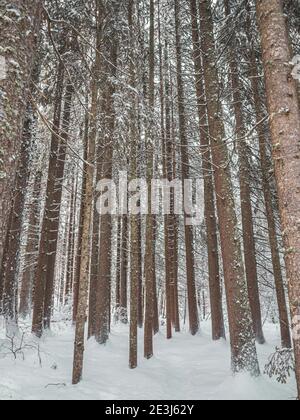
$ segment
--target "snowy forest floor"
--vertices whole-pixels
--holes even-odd
[[[192,338],[186,331],[175,335],[173,340],[167,341],[161,332],[155,338],[155,357],[147,362],[140,353],[138,369],[131,371],[128,367],[128,327],[118,325],[114,326],[109,343],[105,346],[99,346],[91,339],[86,346],[84,372],[84,380],[77,386],[71,386],[71,379],[74,333],[72,326],[58,322],[50,333],[39,344],[30,336],[24,337],[23,351],[18,351],[18,342],[14,343],[15,347],[5,337],[3,326],[0,320],[0,400],[119,400],[123,399],[152,400],[275,400],[295,399],[296,387],[294,379],[290,379],[287,385],[282,385],[264,375],[257,379],[250,378],[246,373],[233,378],[230,372],[230,351],[228,343],[222,342],[213,343],[210,338],[209,323],[203,323],[200,335]],[[267,344],[258,348],[262,372],[269,357],[279,344],[279,329],[274,325],[265,325]],[[140,332],[140,349],[144,348]]]

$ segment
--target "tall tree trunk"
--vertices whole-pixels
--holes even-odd
[[[182,51],[181,38],[180,15],[180,4],[175,0],[175,17],[177,68],[178,107],[179,115],[179,132],[181,144],[182,181],[184,186],[184,181],[189,179],[189,169],[190,165],[189,160],[188,142],[186,128],[186,115],[184,101],[184,92],[182,76]],[[199,321],[196,290],[194,248],[194,238],[193,227],[188,225],[185,217],[185,228],[186,262],[187,282],[190,331],[192,335],[196,335],[199,329]]]
[[[254,103],[257,125],[257,131],[259,139],[259,143],[260,159],[262,171],[262,184],[267,217],[269,241],[270,245],[275,284],[278,308],[281,333],[282,348],[291,348],[292,344],[285,290],[280,258],[275,216],[273,208],[271,187],[269,179],[270,169],[269,160],[266,147],[266,134],[268,131],[267,123],[263,123],[265,116],[264,106],[262,102],[259,83],[259,77],[254,47],[251,37],[251,23],[248,19],[247,28],[248,39],[251,46],[250,59],[250,65],[249,74],[253,93]]]
[[[99,267],[97,293],[97,306],[96,339],[99,344],[105,344],[109,338],[111,313],[111,273],[112,243],[112,214],[100,215],[100,236],[99,259]],[[104,100],[103,111],[105,119],[105,132],[103,137],[100,142],[102,149],[102,157],[103,159],[101,172],[103,179],[112,179],[115,118],[114,101],[115,85],[112,79],[116,76],[117,72],[118,44],[118,34],[115,26],[115,22],[111,21],[112,28],[108,38],[104,39],[103,43],[106,50],[107,58],[105,65],[105,73],[110,74],[110,80],[106,81],[106,85],[104,89]],[[108,13],[111,15],[111,19],[116,19],[115,14],[118,6],[115,3],[110,6]]]
[[[220,94],[218,74],[215,64],[216,60],[214,32],[210,0],[201,0],[199,4],[201,22],[203,62],[208,114],[208,121],[211,140],[211,150],[214,169],[214,175],[217,200],[217,206],[220,229],[221,244],[227,301],[232,357],[232,369],[234,373],[245,370],[254,375],[259,375],[259,370],[249,303],[241,247],[239,239],[238,225],[229,162],[229,155],[225,139],[225,131],[222,116],[221,102],[219,100]]]
[[[256,340],[260,345],[265,343],[262,326],[261,308],[259,295],[257,267],[253,220],[251,200],[250,177],[250,166],[247,154],[247,131],[244,118],[242,106],[243,106],[238,65],[235,56],[236,40],[234,36],[229,46],[229,76],[231,81],[233,104],[236,126],[235,124],[236,145],[239,161],[239,171],[240,193],[244,251],[244,256],[250,305]],[[229,0],[224,0],[226,17],[230,19],[231,13],[231,9],[229,4]]]
[[[154,230],[153,216],[151,210],[152,204],[149,199],[148,214],[146,220],[146,238],[145,261],[145,315],[144,338],[144,355],[147,360],[153,357],[153,337],[155,293],[153,281],[154,281],[155,272],[155,268],[154,264],[155,258],[153,254]],[[149,129],[147,142],[146,146],[147,150],[147,178],[148,188],[151,186],[154,170],[153,164],[154,148],[153,124],[154,116],[155,90],[155,22],[155,9],[154,0],[150,0],[150,38],[149,61],[149,111],[151,115],[150,120],[151,127]]]
[[[77,286],[78,290],[78,298],[76,306],[76,327],[74,349],[73,371],[72,384],[77,384],[82,380],[85,335],[85,328],[88,305],[88,301],[90,266],[90,236],[92,224],[92,214],[94,202],[94,181],[95,169],[94,165],[96,149],[97,127],[98,98],[99,88],[99,75],[101,64],[101,55],[100,50],[101,46],[102,24],[101,20],[103,11],[102,1],[96,0],[95,4],[96,12],[96,55],[91,84],[91,100],[90,121],[89,131],[86,127],[87,141],[86,160],[83,191],[82,221],[82,237],[80,243],[80,263],[78,266],[80,273]]]
[[[46,272],[48,256],[48,240],[49,234],[48,221],[52,215],[48,212],[51,210],[51,205],[53,202],[53,195],[50,193],[54,191],[55,179],[55,173],[57,161],[57,156],[59,148],[59,137],[58,139],[60,125],[62,105],[64,74],[64,66],[61,61],[58,66],[57,75],[56,93],[55,98],[52,131],[50,155],[49,163],[47,189],[45,208],[41,233],[39,255],[35,279],[35,291],[33,305],[32,331],[36,336],[41,337],[43,330],[44,304],[44,299],[46,283]]]
[[[138,292],[137,290],[138,296],[138,327],[143,329],[144,321],[144,295],[143,272],[143,268],[142,245],[142,216],[140,213],[137,217],[137,241],[138,253],[137,257],[138,261]],[[137,144],[137,149],[136,153],[137,159],[137,177],[141,179],[141,139],[142,135],[141,130],[141,121],[140,108],[139,110],[140,103],[138,103],[137,116],[137,135],[139,140]]]
[[[159,44],[160,66],[160,87],[161,109],[161,129],[163,156],[163,168],[164,178],[171,182],[173,179],[173,161],[171,129],[170,104],[170,92],[168,68],[169,64],[168,49],[168,44],[166,39],[165,44],[165,52],[163,55],[163,45],[161,31],[160,17],[159,16]],[[174,324],[175,316],[175,287],[178,287],[176,280],[176,266],[175,259],[176,255],[174,227],[174,191],[171,189],[170,198],[170,214],[164,216],[165,244],[165,279],[166,309],[167,331],[167,339],[172,338],[172,328]],[[158,17],[160,14],[160,7],[158,11]],[[164,72],[164,65],[166,70]]]
[[[100,216],[96,206],[94,206],[93,223],[93,237],[92,244],[91,265],[90,282],[89,305],[89,331],[88,335],[90,339],[90,337],[95,336],[96,332],[97,298],[96,292],[98,286],[99,264],[100,230]],[[100,180],[102,176],[102,153],[101,146],[99,143],[97,154],[97,168],[96,181]]]
[[[70,213],[69,224],[68,245],[67,268],[66,278],[65,297],[65,304],[69,304],[71,299],[72,291],[73,287],[74,269],[74,260],[75,238],[75,233],[76,211],[76,205],[77,199],[76,201],[77,187],[77,179],[75,183],[73,176],[72,181],[72,190],[70,200]]]
[[[209,137],[207,121],[206,98],[204,86],[202,65],[201,58],[201,50],[200,37],[198,23],[198,13],[196,0],[190,0],[190,6],[192,21],[193,55],[195,71],[195,81],[198,104],[198,113],[200,128],[200,139],[202,158],[202,168],[204,180],[204,205],[207,239],[210,298],[211,307],[212,333],[213,340],[218,340],[226,336],[223,316],[221,284],[220,273],[217,232],[217,220],[215,208],[213,173],[211,162],[211,155],[209,145]]]
[[[84,156],[83,172],[81,190],[80,215],[79,213],[79,223],[77,235],[77,247],[75,255],[75,271],[73,289],[73,323],[77,322],[76,321],[78,309],[79,289],[79,285],[80,281],[82,248],[83,228],[84,221],[85,203],[85,199],[86,179],[88,166],[86,162],[87,162],[88,155],[89,128],[90,120],[89,113],[90,112],[86,111],[84,126],[83,144],[84,148]],[[85,103],[88,104],[88,98]]]
[[[68,80],[64,97],[64,108],[62,120],[62,127],[60,131],[60,145],[57,156],[56,173],[55,172],[54,186],[51,181],[47,194],[54,199],[49,203],[50,207],[46,210],[50,217],[47,224],[48,235],[47,246],[47,252],[48,256],[45,277],[44,317],[44,328],[49,330],[50,326],[53,301],[53,296],[55,281],[55,269],[57,249],[57,244],[59,232],[60,213],[62,194],[63,182],[67,149],[71,119],[71,114],[72,100],[74,91],[74,87],[71,80]],[[53,186],[54,190],[49,190]]]
[[[8,224],[9,210],[12,197],[12,190],[17,167],[18,158],[21,146],[21,139],[29,93],[28,90],[36,54],[42,15],[42,3],[37,0],[15,0],[13,6],[8,2],[3,6],[0,19],[0,41],[1,49],[6,65],[6,74],[4,78],[0,80],[1,99],[0,104],[0,137],[1,141],[0,158],[0,260],[1,263],[3,251],[3,242]]]
[[[159,320],[158,299],[157,282],[156,267],[156,244],[158,233],[158,226],[157,219],[155,215],[154,214],[152,218],[153,226],[153,241],[152,262],[153,269],[152,271],[153,281],[152,279],[153,291],[153,334],[156,335],[159,331],[160,326],[159,325]]]
[[[171,298],[174,299],[174,306],[173,321],[175,332],[180,332],[181,327],[180,326],[179,301],[179,289],[178,281],[179,259],[179,254],[178,250],[179,244],[179,216],[174,214],[173,217],[173,230],[174,252],[173,256],[174,270],[174,296]],[[168,104],[170,109],[170,117],[171,127],[167,129],[170,130],[170,152],[172,155],[173,179],[177,179],[177,147],[175,131],[175,124],[174,105],[171,99]],[[169,65],[169,75],[167,80],[169,81],[169,86],[167,88],[167,92],[170,88],[170,98],[175,98],[174,97],[173,86],[170,82],[172,80],[172,76],[171,65]],[[174,198],[174,209],[175,207],[175,196]],[[169,111],[168,106],[167,108],[167,114]],[[171,154],[170,156],[170,162],[171,160]],[[167,94],[167,99],[169,96]],[[167,125],[170,123],[168,121]],[[171,174],[171,167],[170,172]]]
[[[299,256],[300,250],[300,238],[299,234],[300,224],[300,187],[299,183],[300,175],[299,145],[300,131],[299,106],[297,96],[296,82],[291,75],[291,70],[287,65],[291,60],[291,51],[285,18],[280,0],[260,1],[256,0],[257,16],[261,37],[267,96],[268,108],[270,116],[270,125],[273,148],[273,156],[275,164],[275,174],[277,182],[279,202],[285,250],[285,254],[292,318],[295,357],[296,363],[296,375],[298,387],[298,396],[300,400],[300,337],[299,330],[300,308],[300,284],[299,280],[300,262]]]
[[[129,367],[134,370],[137,366],[138,352],[138,291],[141,272],[139,268],[140,264],[139,260],[140,248],[139,237],[138,239],[139,231],[138,227],[139,219],[139,215],[135,215],[131,214],[129,219],[130,225],[130,327],[129,360]],[[129,131],[131,140],[131,168],[130,179],[136,179],[138,173],[137,169],[138,165],[138,158],[137,154],[138,150],[138,141],[137,112],[138,100],[137,95],[133,92],[130,98],[131,102],[130,123]],[[135,69],[136,59],[136,47],[134,31],[135,29],[134,16],[136,8],[135,0],[129,0],[128,9],[128,19],[130,43],[130,83],[132,88],[136,89],[136,73]]]

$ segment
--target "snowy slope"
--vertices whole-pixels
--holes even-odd
[[[33,349],[25,350],[24,359],[20,353],[16,361],[10,353],[3,357],[4,351],[0,352],[0,400],[43,400],[52,399],[56,400],[125,399],[140,399],[144,400],[155,399],[189,399],[204,400],[229,399],[242,400],[255,399],[272,400],[293,399],[296,395],[295,381],[291,379],[287,385],[281,385],[265,376],[255,380],[244,374],[234,378],[230,374],[230,355],[228,342],[211,343],[208,324],[203,324],[200,336],[192,337],[186,333],[177,334],[172,341],[166,341],[163,335],[159,334],[155,339],[155,348],[156,356],[148,362],[140,355],[139,368],[132,372],[127,368],[128,346],[128,332],[125,326],[115,326],[109,344],[100,348],[93,340],[88,343],[85,356],[84,380],[79,386],[70,385],[71,375],[74,333],[71,327],[58,323],[53,333],[41,342],[40,347],[41,367],[39,362],[38,351]],[[258,348],[262,368],[279,341],[276,326],[268,325],[266,329],[267,344]],[[140,334],[140,344],[142,349],[142,334]]]

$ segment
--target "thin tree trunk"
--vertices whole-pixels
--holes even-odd
[[[155,268],[154,264],[155,256],[153,256],[154,229],[153,228],[153,216],[151,212],[152,203],[149,201],[148,214],[146,220],[146,239],[145,262],[145,315],[144,338],[144,355],[147,360],[153,357],[153,337],[154,315],[154,295],[155,291],[153,282],[155,274]],[[150,0],[150,40],[149,63],[149,105],[151,116],[150,124],[153,125],[153,118],[155,95],[154,75],[155,69],[155,28],[154,24],[155,16],[155,9],[154,0]],[[151,185],[154,171],[153,170],[154,142],[153,130],[152,126],[148,134],[147,145],[147,177],[148,189]]]
[[[40,198],[42,179],[42,172],[38,171],[35,176],[33,190],[30,207],[29,224],[25,254],[25,259],[23,276],[21,281],[20,300],[19,313],[21,317],[25,318],[30,314],[32,306],[32,302],[34,282],[35,272],[37,265],[38,250],[39,246],[40,222],[40,206],[39,202]]]
[[[101,23],[102,11],[102,5],[100,1],[96,1],[96,20],[97,26],[96,51],[96,55],[91,85],[91,92],[90,129],[88,134],[87,143],[86,160],[84,181],[83,192],[82,224],[82,237],[80,243],[80,273],[78,285],[78,299],[76,315],[76,328],[74,349],[73,372],[72,383],[77,384],[82,380],[85,337],[85,328],[88,304],[90,253],[90,237],[92,222],[92,214],[94,202],[94,177],[95,169],[94,165],[96,149],[97,126],[98,96],[99,87],[98,82],[101,60],[100,50],[101,46],[101,36],[102,28]]]
[[[116,266],[117,264],[116,271],[116,280],[115,299],[115,303],[117,322],[119,319],[120,299],[120,283],[121,263],[121,242],[122,222],[122,217],[118,215],[117,224],[117,249]]]
[[[177,72],[178,103],[179,119],[179,130],[181,145],[182,180],[184,188],[184,181],[189,179],[189,169],[190,165],[189,160],[188,142],[186,130],[186,115],[184,101],[184,92],[182,76],[182,50],[181,39],[180,16],[180,4],[175,0],[175,15],[176,37]],[[196,335],[199,329],[199,320],[197,304],[196,287],[195,272],[194,243],[194,238],[193,227],[188,225],[185,217],[185,228],[186,262],[187,282],[190,331],[192,335]]]
[[[130,215],[130,285],[130,327],[129,360],[129,367],[132,369],[136,369],[138,362],[138,299],[139,277],[141,274],[139,269],[140,263],[139,264],[140,245],[138,236],[139,232],[138,225],[139,215]],[[137,176],[138,158],[137,154],[138,150],[138,129],[136,121],[138,100],[135,93],[131,93],[131,99],[130,131],[131,145],[131,179],[135,179]],[[131,55],[130,60],[130,75],[131,85],[134,89],[136,86],[136,76],[135,67],[136,59],[134,31],[134,14],[136,5],[134,0],[130,0],[128,6],[128,19]]]
[[[49,215],[50,217],[47,224],[48,236],[47,245],[47,263],[45,275],[45,286],[44,309],[44,328],[49,329],[50,328],[55,280],[55,269],[57,250],[57,244],[59,232],[60,216],[63,182],[67,149],[71,119],[72,100],[74,91],[74,87],[70,79],[68,81],[64,98],[64,109],[62,119],[62,128],[60,132],[61,141],[57,157],[57,162],[54,183],[50,185],[47,194],[53,198],[48,209],[46,209],[46,214],[49,210]],[[49,191],[52,186],[54,190]]]
[[[128,245],[129,221],[127,215],[123,215],[122,220],[122,230],[121,253],[121,261],[120,284],[120,308],[119,313],[121,322],[125,324],[129,323],[128,322],[127,303],[127,297],[128,275]]]
[[[82,245],[83,231],[84,218],[85,206],[85,197],[86,179],[88,167],[86,163],[87,159],[89,135],[89,125],[90,121],[89,112],[86,112],[85,120],[84,137],[84,158],[83,171],[81,191],[81,198],[79,220],[79,225],[77,235],[77,246],[75,258],[75,271],[73,289],[73,323],[77,322],[76,321],[78,309],[79,289],[80,278],[81,268]],[[88,103],[88,99],[86,102]]]
[[[91,263],[90,283],[89,304],[89,317],[88,338],[95,336],[96,332],[96,325],[97,303],[97,296],[95,292],[98,286],[99,262],[100,231],[100,217],[97,210],[97,206],[94,206],[93,223],[93,227]],[[101,179],[101,166],[102,160],[100,147],[98,147],[97,160],[97,172],[96,179],[97,181]]]
[[[204,86],[201,56],[200,37],[198,25],[198,13],[196,0],[190,0],[190,5],[192,21],[193,53],[195,72],[195,81],[198,104],[198,112],[200,128],[200,139],[202,158],[202,168],[204,179],[204,205],[207,239],[208,262],[210,295],[212,328],[212,336],[213,340],[218,340],[226,337],[223,314],[222,303],[222,296],[218,249],[217,226],[217,220],[215,208],[213,173],[211,162],[211,155],[209,145],[209,137],[207,119],[206,98]]]
[[[69,244],[68,248],[67,267],[66,281],[65,294],[65,304],[69,304],[71,298],[73,286],[74,272],[74,260],[75,238],[75,232],[76,210],[76,205],[77,183],[77,179],[75,183],[72,177],[72,191],[70,199],[70,210],[69,231],[68,244]]]

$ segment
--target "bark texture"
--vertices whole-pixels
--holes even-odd
[[[265,1],[257,0],[256,4],[258,21],[261,37],[268,107],[270,118],[270,125],[273,148],[273,154],[278,191],[281,219],[285,249],[285,254],[292,320],[296,366],[296,375],[298,387],[298,395],[300,399],[300,339],[299,330],[300,308],[300,284],[299,280],[300,264],[300,237],[299,233],[300,227],[300,149],[299,145],[300,133],[299,105],[297,97],[297,89],[296,82],[291,75],[291,51],[285,18],[280,0],[273,0]]]

